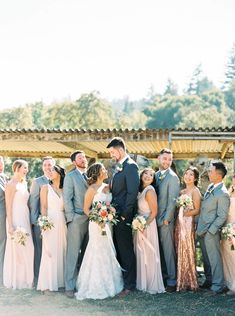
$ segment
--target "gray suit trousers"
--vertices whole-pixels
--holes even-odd
[[[3,285],[3,267],[5,251],[6,239],[6,218],[5,214],[1,214],[0,217],[0,286]]]
[[[208,232],[203,236],[201,238],[202,248],[202,252],[204,252],[203,257],[204,257],[208,258],[210,267],[211,269],[212,283],[211,290],[216,291],[223,289],[224,285],[224,281],[223,264],[221,255],[220,250],[220,236],[218,231],[216,234],[212,234]]]
[[[80,253],[84,240],[86,237],[88,229],[88,217],[85,215],[74,214],[73,221],[68,223],[67,240],[67,252],[66,256],[65,275],[65,288],[68,292],[68,290],[75,290],[76,282],[78,274],[78,261]]]
[[[168,225],[163,225],[159,227],[158,227],[161,246],[163,252],[164,258],[166,266],[167,277],[166,278],[167,286],[175,286],[176,284],[176,258],[174,240],[174,222],[172,222]]]
[[[34,275],[35,279],[34,281],[36,287],[37,283],[39,274],[40,263],[41,261],[42,249],[42,240],[41,236],[40,227],[36,225],[33,225],[32,228],[32,234],[34,246]]]

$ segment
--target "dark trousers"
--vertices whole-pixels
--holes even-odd
[[[121,220],[118,224],[114,226],[114,241],[117,252],[117,257],[120,264],[123,270],[124,288],[125,289],[131,290],[135,289],[136,285],[136,259],[134,251],[133,242],[132,230],[131,227]]]
[[[40,227],[36,225],[33,225],[32,230],[32,234],[34,246],[34,283],[36,287],[37,285],[37,284],[39,273],[40,264],[41,260],[42,250],[42,241]]]

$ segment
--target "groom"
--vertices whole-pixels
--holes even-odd
[[[133,217],[136,213],[137,197],[139,186],[139,177],[137,164],[127,155],[124,140],[115,136],[107,146],[109,152],[112,159],[113,159],[118,163],[112,181],[112,185],[111,189],[113,198],[112,201],[119,215],[119,222],[114,228],[114,241],[117,249],[117,253],[120,264],[123,269],[124,288],[121,294],[124,296],[130,293],[130,291],[135,289],[136,285],[136,260],[133,247],[133,243],[132,230],[129,224],[132,222]]]

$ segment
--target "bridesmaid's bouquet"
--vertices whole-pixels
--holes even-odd
[[[132,224],[131,222],[131,227],[133,232],[137,232],[138,230],[142,232],[148,225],[147,226],[147,221],[145,217],[142,215],[136,215],[133,219]]]
[[[105,224],[108,223],[114,225],[116,225],[118,221],[117,217],[116,210],[110,202],[98,201],[94,201],[96,202],[93,202],[91,210],[89,214],[89,220],[92,221],[96,222],[101,228],[102,230],[101,234],[104,235],[106,235]]]
[[[41,233],[47,231],[47,230],[51,230],[54,225],[50,218],[49,217],[44,215],[40,215],[37,222],[37,225],[40,227]]]
[[[231,250],[235,250],[235,223],[228,223],[226,226],[222,227],[221,232],[221,238],[224,240],[228,240],[231,245]]]
[[[15,243],[25,246],[27,238],[29,235],[25,229],[25,228],[18,226],[14,232],[12,237],[11,238]]]
[[[176,203],[177,207],[183,207],[185,209],[193,206],[193,202],[191,197],[185,194],[183,194],[176,199]]]

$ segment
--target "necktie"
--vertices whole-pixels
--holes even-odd
[[[82,175],[86,182],[87,182],[88,178],[86,174],[87,173],[82,173]]]
[[[205,197],[209,196],[212,192],[214,189],[214,184],[213,184],[209,186],[206,192]]]

